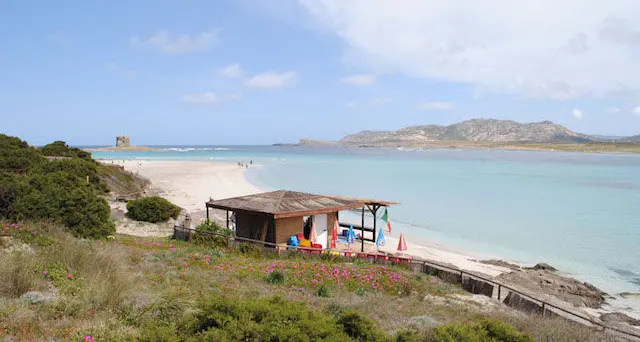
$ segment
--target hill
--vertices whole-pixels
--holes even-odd
[[[342,138],[339,143],[345,145],[401,146],[406,145],[417,145],[437,141],[460,141],[501,143],[518,142],[553,143],[586,143],[593,142],[597,140],[586,135],[573,132],[561,125],[548,121],[532,123],[520,123],[508,120],[484,119],[474,119],[446,126],[435,125],[413,126],[394,131],[365,131]]]
[[[639,143],[640,143],[640,134],[638,135],[637,135],[620,139],[619,142]]]

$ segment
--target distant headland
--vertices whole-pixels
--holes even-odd
[[[406,148],[466,148],[489,149],[523,150],[561,151],[604,153],[640,153],[640,136],[615,139],[608,139],[574,132],[563,126],[550,121],[527,123],[521,123],[509,120],[485,119],[473,119],[446,126],[434,125],[411,126],[394,131],[364,131],[354,134],[348,135],[337,141],[322,141],[307,139],[303,139],[295,146],[330,146],[381,147]],[[287,144],[275,144],[281,146]]]
[[[115,146],[96,148],[89,148],[84,150],[91,152],[130,152],[153,151],[158,149],[156,148],[149,147],[143,146],[131,146],[131,140],[129,136],[116,136],[116,142]]]

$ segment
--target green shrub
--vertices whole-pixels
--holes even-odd
[[[164,222],[171,218],[177,219],[182,209],[165,199],[157,196],[151,196],[153,197],[148,197],[137,200],[132,200],[127,203],[127,215],[131,218],[138,221],[150,222],[151,223]]]
[[[402,330],[396,333],[396,334],[395,338],[396,342],[416,342],[420,341],[419,335],[417,331],[412,329],[408,329],[406,330]]]
[[[358,312],[354,310],[347,310],[340,314],[337,320],[337,323],[342,326],[344,332],[353,339],[360,341],[382,341],[387,340],[386,336],[376,327],[372,321],[364,317]]]
[[[427,340],[434,341],[450,342],[463,341],[494,342],[533,342],[533,340],[529,335],[521,333],[505,322],[496,320],[484,320],[474,323],[457,323],[436,327]]]
[[[197,312],[182,324],[183,328],[179,333],[184,336],[192,336],[194,341],[206,340],[213,341],[314,341],[318,340],[333,341],[347,341],[351,339],[336,321],[335,317],[311,310],[303,303],[286,301],[281,298],[243,300],[235,298],[209,297],[199,303]]]
[[[317,289],[316,291],[316,295],[320,297],[327,298],[328,298],[331,296],[331,292],[329,287],[325,284],[321,284]]]
[[[65,224],[73,234],[80,237],[97,238],[108,236],[115,232],[115,227],[110,217],[110,209],[108,203],[98,195],[105,193],[106,185],[101,182],[97,172],[97,163],[90,159],[90,154],[83,153],[81,150],[70,148],[62,142],[57,142],[44,149],[50,153],[66,153],[71,159],[47,161],[39,150],[29,147],[27,143],[19,139],[0,134],[0,167],[3,171],[0,175],[0,219],[18,220],[33,219],[51,219]]]
[[[271,283],[272,284],[279,284],[284,283],[285,279],[285,276],[283,272],[279,271],[274,271],[270,273],[269,273],[266,278],[267,282]]]
[[[229,238],[233,236],[233,232],[231,229],[224,227],[219,224],[211,220],[207,220],[196,227],[196,232],[193,237],[193,242],[204,243],[209,243],[215,246],[220,247],[228,247]],[[207,234],[212,233],[214,234]]]
[[[74,157],[82,159],[91,160],[91,153],[82,150],[77,148],[72,148],[67,145],[65,141],[56,141],[46,145],[41,149],[42,154],[46,156],[51,156]]]
[[[115,233],[115,226],[110,217],[110,209],[108,203],[85,184],[83,180],[63,171],[59,171],[51,173],[33,175],[29,180],[29,184],[15,200],[13,204],[13,216],[18,219],[51,219],[58,220],[70,229],[74,236],[90,238],[101,238]]]

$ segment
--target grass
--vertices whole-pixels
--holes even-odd
[[[367,338],[354,336],[362,332],[361,328],[371,325],[380,331],[373,338],[382,340],[420,338],[424,340],[433,335],[435,326],[459,323],[470,325],[489,319],[506,322],[537,340],[580,341],[606,341],[608,337],[586,327],[559,320],[550,320],[518,313],[504,307],[495,309],[462,300],[467,295],[459,287],[447,284],[434,277],[416,274],[405,268],[324,258],[309,258],[298,256],[279,258],[245,247],[243,252],[222,247],[218,248],[172,240],[121,236],[103,241],[79,240],[67,234],[54,223],[25,223],[2,230],[3,244],[0,248],[0,323],[0,339],[23,340],[37,340],[45,337],[55,340],[82,340],[86,335],[100,341],[186,340],[193,334],[204,334],[203,330],[183,331],[178,328],[192,323],[209,303],[215,308],[226,307],[225,300],[243,304],[233,310],[243,313],[232,319],[242,327],[247,326],[246,317],[284,306],[309,315],[330,315],[332,324],[350,331],[349,339]],[[29,291],[38,291],[50,296],[50,300],[37,304],[28,304],[19,297]],[[291,334],[299,334],[279,315]],[[273,298],[284,300],[286,304],[270,304]],[[266,327],[250,325],[259,331]],[[219,315],[217,308],[210,315]]]

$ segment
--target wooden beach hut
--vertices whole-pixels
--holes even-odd
[[[375,216],[380,208],[395,204],[395,202],[373,200],[369,199],[321,195],[283,190],[238,197],[211,201],[206,202],[207,219],[209,219],[209,209],[226,210],[227,227],[229,227],[230,215],[234,213],[235,221],[235,232],[237,237],[267,242],[273,244],[286,244],[290,236],[303,233],[305,218],[311,216],[318,234],[319,242],[325,248],[329,245],[333,230],[334,222],[338,217],[339,211],[361,209],[362,221],[361,226],[354,225],[354,229],[362,231],[362,247],[364,251],[364,241],[375,242],[376,232],[376,222],[374,218],[372,227],[365,228],[365,216],[367,212]],[[365,238],[365,232],[371,232],[371,238]]]

